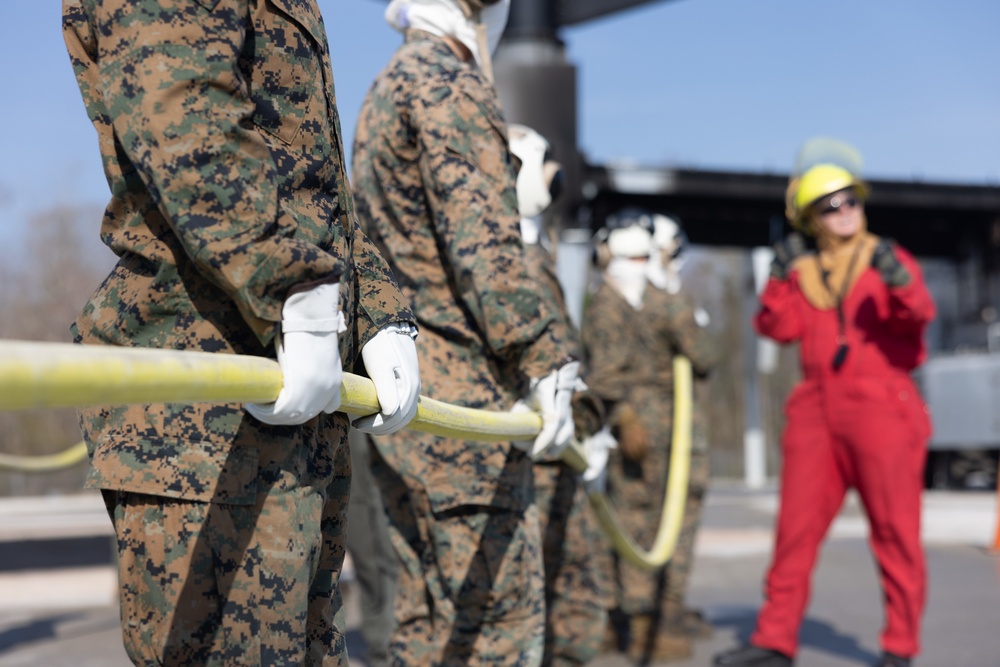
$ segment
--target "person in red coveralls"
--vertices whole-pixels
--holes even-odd
[[[811,574],[820,546],[850,487],[856,488],[870,519],[870,542],[879,566],[887,620],[880,636],[882,651],[877,667],[908,667],[919,648],[919,631],[926,590],[926,566],[920,538],[921,497],[926,449],[931,427],[928,412],[909,374],[927,357],[922,335],[936,310],[913,256],[895,243],[868,233],[864,211],[867,188],[852,172],[833,164],[819,164],[806,171],[792,188],[792,223],[798,230],[815,238],[815,250],[807,251],[804,237],[795,231],[775,247],[775,256],[754,324],[758,333],[782,343],[799,342],[803,377],[786,402],[787,421],[782,440],[781,498],[773,559],[765,584],[765,599],[749,644],[714,657],[717,667],[786,667],[792,665],[798,646],[798,633],[808,600]]]

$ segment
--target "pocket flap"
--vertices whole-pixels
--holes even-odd
[[[258,460],[258,451],[240,447],[225,447],[205,442],[193,442],[176,439],[148,440],[124,440],[101,439],[95,448],[88,486],[134,492],[203,502],[248,505],[255,503]]]
[[[321,15],[317,4],[310,0],[269,0],[277,9],[288,16],[305,29],[318,45],[326,45],[326,34]]]

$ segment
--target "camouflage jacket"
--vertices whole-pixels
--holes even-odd
[[[554,309],[561,318],[570,335],[569,348],[574,356],[582,358],[583,354],[579,332],[570,319],[565,303],[565,295],[555,271],[555,257],[540,244],[525,244],[525,258],[529,275],[535,282],[538,292]],[[606,418],[603,403],[593,392],[588,390],[574,392],[573,403],[574,424],[577,438],[582,439],[595,433],[603,427]],[[580,376],[584,381],[588,381],[588,369],[584,364],[580,371]]]
[[[349,367],[361,346],[389,321],[413,319],[384,261],[357,224],[346,174],[325,28],[315,0],[64,0],[64,37],[87,112],[96,129],[111,196],[102,224],[101,238],[121,259],[73,324],[78,342],[274,356],[272,342],[289,287],[314,281],[341,281],[341,303],[350,332],[341,336],[341,356]],[[231,443],[243,415],[238,406],[219,407],[227,416],[206,424],[207,407],[157,406],[132,409],[113,418],[84,413],[85,435],[107,442],[96,458],[93,485],[136,486],[113,469],[123,465],[122,443],[174,441],[175,465],[203,471],[214,469],[192,463],[184,442]],[[196,496],[205,494],[187,488],[168,489],[152,481],[133,490]]]
[[[417,341],[424,395],[470,407],[504,411],[527,392],[527,377],[543,377],[566,362],[573,352],[566,343],[570,335],[565,324],[539,294],[526,269],[520,234],[513,167],[506,140],[506,127],[495,90],[474,65],[461,61],[441,38],[413,30],[372,86],[361,110],[354,147],[353,177],[358,214],[368,234],[384,253],[404,294],[409,298],[422,332]],[[504,492],[497,492],[496,479],[523,479],[525,471],[508,445],[474,444],[440,440],[416,446],[411,433],[381,440],[380,450],[395,469],[432,489],[440,488],[438,508],[467,501],[489,503]],[[398,442],[398,453],[389,452],[387,442]]]
[[[579,333],[569,317],[565,302],[565,296],[560,282],[554,270],[555,266],[555,257],[540,244],[524,244],[525,263],[527,274],[533,282],[536,292],[545,303],[549,304],[554,317],[558,318],[561,326],[565,329],[567,338],[566,346],[572,356],[579,358],[582,353],[580,349]]]
[[[644,293],[642,315],[650,320],[653,331],[659,332],[658,339],[662,351],[661,356],[670,362],[670,382],[672,383],[672,366],[674,353],[684,355],[691,361],[695,375],[706,376],[717,361],[718,352],[713,338],[697,320],[694,303],[683,294],[671,294],[665,290],[648,286]]]
[[[705,373],[714,362],[714,352],[710,339],[696,321],[692,304],[684,297],[648,286],[643,297],[643,309],[636,310],[611,286],[605,283],[600,286],[588,305],[582,334],[589,369],[588,386],[608,404],[613,422],[615,414],[614,405],[620,402],[631,403],[637,408],[656,397],[669,398],[673,393],[673,357],[682,353],[690,359],[696,373]]]

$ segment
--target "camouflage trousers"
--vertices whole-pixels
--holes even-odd
[[[396,575],[396,557],[390,540],[387,521],[381,497],[371,471],[371,454],[373,447],[367,434],[352,429],[349,436],[352,464],[352,479],[350,505],[348,513],[349,521],[346,546],[352,558],[360,595],[361,631],[366,647],[364,662],[370,667],[386,667],[389,663],[389,641],[393,624],[394,590]]]
[[[682,524],[674,554],[665,569],[664,580],[663,612],[668,622],[674,613],[684,609],[687,591],[693,559],[696,536],[701,520],[704,498],[708,486],[710,474],[710,463],[707,450],[694,450],[691,454],[691,460],[689,484]]]
[[[350,487],[350,464],[346,443],[341,443],[334,456],[334,470],[325,489],[307,485],[277,488],[260,483],[256,504],[240,505],[200,502],[113,490],[102,490],[117,535],[122,626],[125,650],[134,664],[145,666],[251,666],[306,665],[327,667],[348,665],[344,635],[345,621],[338,580],[344,557],[344,529]]]
[[[541,663],[544,637],[544,580],[537,507],[532,503],[524,510],[477,505],[461,505],[436,513],[432,511],[425,489],[398,476],[377,453],[373,453],[373,471],[381,490],[389,521],[390,536],[398,558],[394,632],[390,643],[391,661],[395,667],[436,665],[441,667],[477,665],[535,667]]]
[[[537,463],[534,467],[535,491],[543,540],[545,576],[546,629],[543,664],[557,667],[583,665],[590,661],[600,650],[607,618],[603,580],[596,555],[605,540],[590,509],[585,490],[576,473],[562,463]]]
[[[704,498],[709,478],[709,463],[707,450],[692,450],[689,483],[678,541],[672,558],[663,569],[655,572],[645,572],[614,555],[611,575],[616,589],[613,605],[627,614],[656,614],[668,623],[682,611],[689,581],[696,535],[700,522]],[[618,452],[612,452],[613,461],[609,466],[609,496],[621,519],[623,527],[642,546],[649,547],[655,537],[659,524],[665,490],[668,450],[654,451],[639,463],[624,461]]]

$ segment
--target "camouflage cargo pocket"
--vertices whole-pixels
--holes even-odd
[[[536,524],[531,524],[527,513],[477,506],[466,506],[440,514],[431,529],[431,534],[439,575],[455,608],[456,624],[507,622],[536,615],[544,604],[541,591],[544,587],[542,568],[541,546]],[[531,516],[538,522],[532,505]],[[536,526],[534,532],[528,529],[530,524]]]

